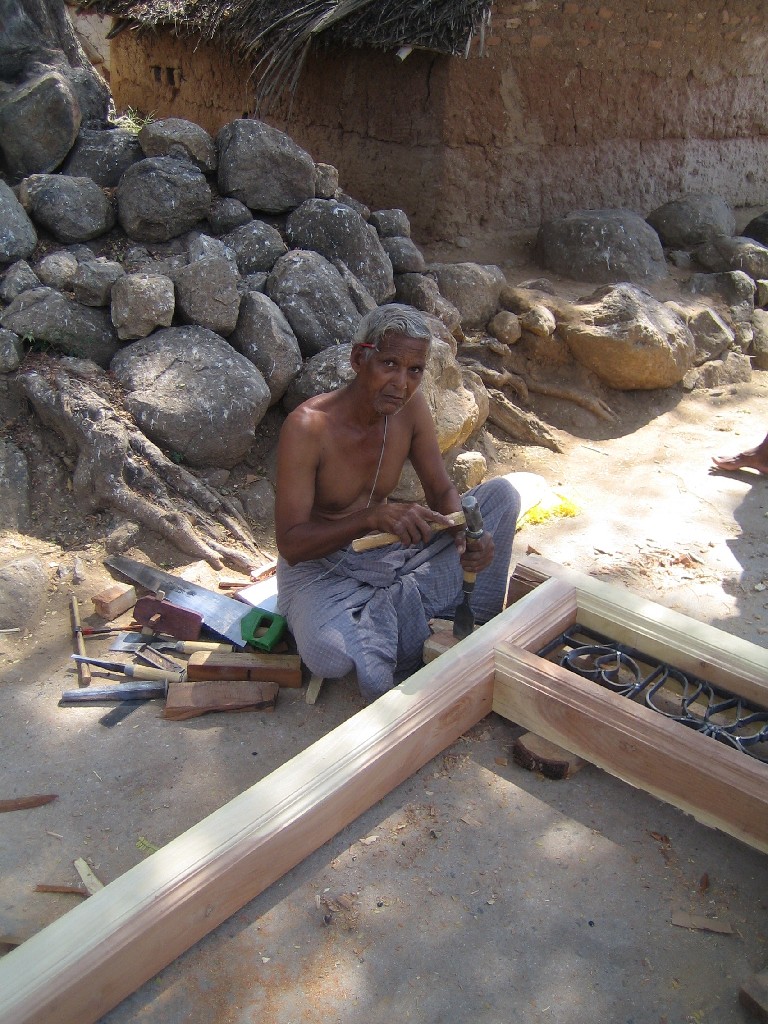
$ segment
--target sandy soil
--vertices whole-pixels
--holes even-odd
[[[285,890],[265,895],[108,1017],[112,1021],[296,1021],[324,1019],[385,1021],[396,1015],[422,1021],[509,1021],[543,1021],[632,1020],[636,1024],[685,1021],[716,1024],[744,1019],[734,997],[741,979],[764,966],[767,935],[764,858],[590,768],[558,791],[507,763],[512,732],[495,715],[288,877]],[[182,723],[164,722],[155,703],[144,704],[114,727],[105,723],[105,707],[60,708],[60,690],[74,686],[67,596],[73,585],[91,625],[90,596],[112,580],[101,563],[108,516],[83,517],[72,504],[65,466],[55,454],[35,459],[35,534],[0,537],[0,562],[35,551],[51,572],[43,625],[32,636],[0,635],[0,739],[4,753],[3,797],[55,792],[59,799],[48,807],[6,815],[0,835],[0,937],[23,939],[78,904],[80,897],[34,893],[36,883],[77,884],[72,860],[85,856],[105,883],[112,880],[357,711],[362,705],[351,681],[327,684],[314,708],[305,703],[302,690],[285,690],[274,715],[217,715]],[[514,445],[496,435],[490,472],[534,471],[577,506],[580,514],[525,527],[517,536],[515,557],[532,552],[590,573],[765,647],[768,634],[768,479],[751,472],[710,473],[710,456],[737,452],[760,441],[768,428],[768,374],[755,372],[752,383],[690,394],[677,391],[615,396],[616,425],[576,414],[562,453]],[[661,922],[670,899],[737,918],[737,936],[692,936]],[[559,912],[589,924],[556,966],[551,942],[564,923],[544,906],[559,886]],[[591,833],[611,882],[579,890],[578,865]],[[430,867],[424,837],[434,805],[442,824],[443,860],[432,865],[440,899],[425,892]],[[441,1000],[420,976],[444,969],[432,962],[439,932],[455,967]],[[330,915],[346,927],[331,934],[316,913],[316,896],[353,891],[353,903]],[[184,565],[183,558],[150,538],[128,554],[171,569]],[[537,889],[536,918],[549,940],[530,931],[532,906],[509,897],[509,872]],[[498,827],[499,808],[515,805],[526,824],[524,831],[505,841]],[[537,862],[537,847],[552,828],[572,837],[548,863]],[[453,827],[463,801],[473,802],[472,821],[497,822],[492,831]],[[368,829],[385,835],[376,858],[358,845]],[[456,900],[468,907],[464,933],[447,925]],[[528,966],[528,982],[518,979],[505,957],[512,948]],[[709,894],[690,897],[702,871],[713,878]],[[595,920],[605,925],[602,944],[584,944]],[[490,920],[500,891],[507,892],[506,918]],[[655,869],[641,883],[633,850]],[[465,888],[445,876],[447,862],[464,872]],[[414,969],[405,988],[399,970],[406,953]],[[488,976],[487,986],[465,979],[470,966]],[[618,978],[609,964],[618,948],[626,971]],[[216,587],[216,574],[200,566],[199,583]],[[662,862],[654,835],[672,839]],[[495,970],[512,979],[508,991],[493,982]],[[268,528],[260,539],[266,554],[275,550]],[[107,641],[93,640],[93,651],[107,652]],[[462,953],[462,933],[477,944]],[[354,995],[359,973],[370,975]]]

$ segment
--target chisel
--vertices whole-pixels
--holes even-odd
[[[453,629],[453,636],[459,639],[465,639],[473,632],[475,619],[470,602],[476,579],[476,573],[464,571],[463,576],[463,596],[461,602],[455,611]],[[466,534],[468,547],[476,543],[483,535],[484,531],[482,518],[477,500],[473,495],[466,495],[462,500],[462,506],[466,519]]]
[[[123,674],[127,677],[142,680],[153,680],[165,682],[183,682],[186,678],[186,670],[175,672],[130,664],[83,657],[72,654],[72,659],[79,662],[81,661],[93,666],[100,668],[105,671]]]
[[[132,684],[118,685],[107,688],[99,688],[91,687],[61,692],[61,703],[96,703],[106,701],[129,701],[148,700],[166,697],[168,687],[166,682],[148,682]]]

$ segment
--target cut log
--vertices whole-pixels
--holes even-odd
[[[513,741],[512,753],[514,762],[527,770],[540,773],[546,778],[557,780],[569,778],[583,767],[586,762],[574,754],[534,733],[527,732]]]
[[[190,656],[187,666],[188,680],[211,680],[216,679],[273,681],[284,687],[300,687],[302,682],[300,657],[294,655],[257,653],[238,653],[196,652]]]
[[[200,680],[173,684],[169,689],[164,712],[164,718],[178,721],[197,717],[210,712],[223,711],[243,711],[247,710],[274,711],[279,690],[278,683],[247,680]]]

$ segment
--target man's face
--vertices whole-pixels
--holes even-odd
[[[360,347],[353,350],[352,364],[358,375],[358,380],[370,397],[375,411],[382,415],[394,415],[404,406],[421,384],[429,350],[429,344],[426,340],[414,339],[395,334],[388,334],[382,339],[379,350],[369,350],[366,359],[366,350]]]

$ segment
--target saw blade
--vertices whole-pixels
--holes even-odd
[[[169,602],[201,615],[206,628],[229,641],[240,649],[246,646],[242,633],[242,621],[252,609],[240,602],[163,571],[124,556],[111,556],[105,560],[105,564],[127,578],[156,593],[162,591]]]

